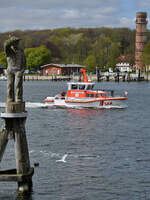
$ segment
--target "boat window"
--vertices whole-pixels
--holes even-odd
[[[90,97],[94,97],[94,94],[90,94]]]
[[[95,98],[98,98],[99,96],[99,94],[95,94]]]
[[[79,85],[79,90],[84,90],[85,89],[85,85]]]
[[[91,89],[91,86],[89,84],[86,89],[89,90]]]
[[[71,89],[77,89],[77,85],[73,84],[71,87]]]
[[[89,93],[86,93],[86,97],[89,97]]]
[[[88,90],[92,90],[94,86],[95,85],[88,85],[86,89]]]
[[[106,96],[105,93],[102,93],[101,96],[104,97]]]

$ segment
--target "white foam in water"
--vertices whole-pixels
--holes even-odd
[[[26,107],[29,108],[43,108],[48,106],[44,103],[36,102],[26,102]]]
[[[103,108],[108,109],[114,109],[112,108],[116,109],[114,108],[119,109],[123,109],[129,107],[126,105],[117,105],[113,106],[103,106]]]
[[[26,107],[29,108],[42,108],[47,107],[47,104],[38,102],[26,102]],[[0,108],[4,108],[5,106],[5,102],[0,102]]]
[[[44,151],[41,151],[39,152],[45,156],[52,157],[52,158],[55,157],[59,157],[61,156],[57,153]],[[36,153],[37,153],[37,152],[36,151]]]

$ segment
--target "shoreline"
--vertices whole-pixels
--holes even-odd
[[[23,79],[25,80],[23,81],[71,81],[69,80],[77,81],[79,80],[79,76],[51,76],[35,75],[24,75]],[[88,76],[89,80],[93,81],[103,82],[103,81],[107,82],[111,81],[109,82],[128,82],[145,81],[150,81],[150,74],[148,77],[146,76],[141,77],[141,80],[139,80],[136,78],[125,79],[124,77],[124,80],[121,76],[118,80],[118,76],[117,78],[111,77],[102,77],[99,81],[97,80],[97,76],[95,75],[90,75],[92,76]]]

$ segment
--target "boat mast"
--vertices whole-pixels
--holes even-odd
[[[82,68],[81,67],[80,72],[82,73],[81,77],[83,74],[83,82],[86,82],[84,83],[88,82],[87,75],[86,74],[86,70]]]

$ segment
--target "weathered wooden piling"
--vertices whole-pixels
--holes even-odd
[[[101,78],[100,69],[97,69],[97,74],[96,72],[97,78],[97,82],[100,82],[101,80]]]
[[[18,183],[18,192],[21,193],[27,192],[31,190],[32,184],[32,176],[34,172],[34,168],[30,168],[30,163],[29,156],[28,147],[25,129],[25,124],[27,116],[27,113],[24,108],[25,108],[25,103],[23,102],[17,103],[19,102],[8,102],[10,103],[6,103],[6,111],[5,113],[1,113],[1,117],[3,120],[3,125],[0,134],[0,160],[2,160],[2,157],[6,148],[7,143],[9,139],[9,138],[13,138],[15,143],[16,166],[16,172],[15,174],[13,170],[6,170],[9,172],[8,174],[0,171],[0,181],[17,181]]]
[[[122,81],[125,82],[125,75],[122,76]]]
[[[25,124],[27,116],[27,112],[25,110],[25,102],[23,102],[23,90],[22,86],[23,74],[20,68],[24,64],[21,62],[16,62],[15,52],[17,54],[17,61],[23,61],[23,55],[19,51],[19,49],[11,54],[12,49],[6,49],[6,55],[9,56],[9,61],[12,61],[8,65],[9,70],[12,70],[10,75],[8,75],[7,80],[7,98],[5,112],[0,114],[3,121],[1,130],[0,131],[0,161],[1,161],[7,145],[9,139],[13,139],[15,144],[16,169],[12,169],[0,171],[0,181],[14,181],[18,182],[18,190],[19,194],[23,194],[31,191],[32,185],[32,176],[34,173],[34,168],[30,168],[30,163],[26,133],[25,128]],[[8,45],[8,42],[17,45],[19,40],[14,37],[7,41],[6,45]],[[13,69],[15,68],[21,76],[17,77],[15,73],[15,82],[10,76],[14,73]],[[19,65],[15,67],[15,63],[19,63]],[[11,48],[10,44],[8,47]]]
[[[106,76],[106,81],[109,82],[109,75]]]

